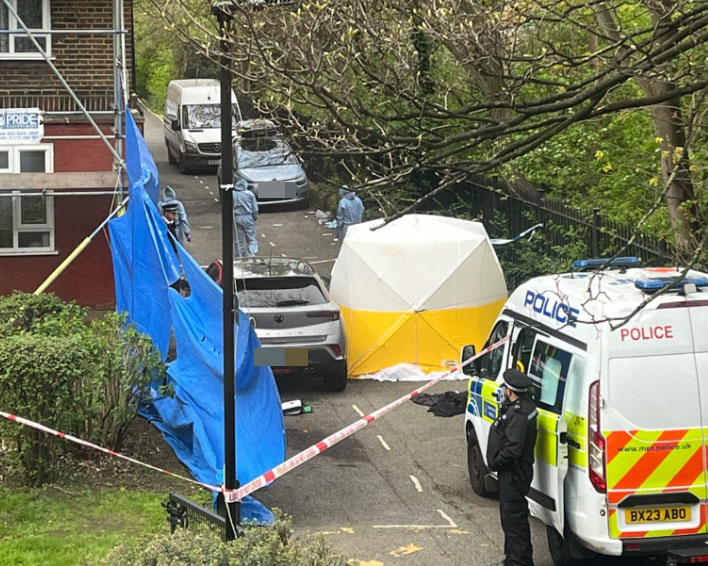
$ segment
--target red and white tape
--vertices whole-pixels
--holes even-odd
[[[75,443],[97,450],[147,468],[200,486],[215,492],[223,492],[225,499],[229,502],[239,501],[316,456],[381,417],[387,414],[407,401],[430,388],[448,376],[485,354],[509,341],[508,335],[484,349],[475,355],[469,358],[459,366],[435,378],[416,390],[363,417],[357,421],[313,445],[249,482],[236,490],[227,490],[222,486],[216,486],[197,481],[143,462],[65,433],[60,432],[35,422],[0,410],[0,416],[27,426]]]
[[[143,462],[76,437],[60,432],[30,420],[15,415],[0,411],[0,416],[38,430],[81,445],[87,447],[97,450],[133,463],[176,478],[198,485],[217,492],[222,491],[221,487],[209,485],[171,472]]]
[[[316,456],[364,427],[375,420],[391,411],[417,395],[432,387],[446,377],[456,372],[476,359],[507,342],[509,335],[484,349],[461,364],[459,368],[455,368],[435,378],[419,388],[364,417],[313,445],[236,490],[225,491],[225,499],[229,502],[239,501],[259,489],[268,485],[278,478]]]

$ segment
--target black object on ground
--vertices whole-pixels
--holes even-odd
[[[460,414],[464,414],[467,402],[467,392],[449,391],[441,394],[427,394],[423,393],[416,396],[411,399],[412,403],[428,406],[428,412],[432,412],[435,416],[448,417]]]

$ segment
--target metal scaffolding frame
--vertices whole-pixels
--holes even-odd
[[[113,155],[114,169],[117,175],[116,192],[119,201],[124,201],[123,175],[125,171],[125,161],[123,157],[124,121],[128,105],[128,99],[126,73],[125,8],[123,0],[113,0],[113,29],[102,29],[56,30],[50,29],[30,30],[11,4],[9,0],[0,0],[23,30],[0,30],[0,35],[21,34],[28,37],[37,51],[42,57],[60,81],[80,110],[75,114],[84,116]],[[37,40],[36,35],[50,36],[59,34],[94,35],[104,35],[108,34],[113,36],[114,98],[114,144],[112,145],[64,77],[41,46]]]

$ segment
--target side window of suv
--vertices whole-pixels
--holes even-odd
[[[480,377],[493,380],[495,381],[501,369],[506,349],[503,345],[482,356],[479,373]],[[497,323],[493,329],[487,342],[485,348],[503,338],[507,335],[509,328],[509,322],[501,320]]]

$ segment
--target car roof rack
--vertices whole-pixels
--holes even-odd
[[[242,121],[237,124],[237,132],[239,136],[246,139],[271,138],[280,134],[280,133],[276,125],[272,121],[265,119],[251,119]]]

